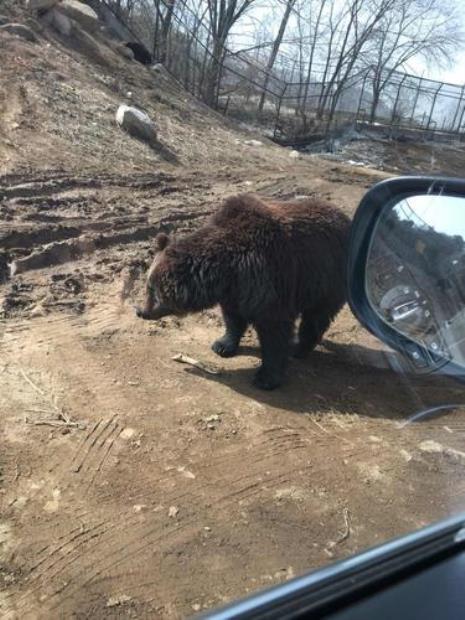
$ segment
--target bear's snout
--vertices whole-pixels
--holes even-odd
[[[146,320],[156,320],[164,317],[165,316],[173,314],[172,310],[162,305],[158,305],[149,311],[145,309],[139,307],[135,307],[136,315],[139,318]]]

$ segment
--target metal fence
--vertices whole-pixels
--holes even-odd
[[[421,139],[461,140],[465,133],[465,87],[436,81],[397,71],[378,72],[375,67],[365,67],[357,71],[342,83],[323,81],[324,72],[312,74],[308,82],[300,78],[296,60],[282,53],[278,54],[272,71],[267,71],[263,53],[241,52],[226,48],[220,58],[213,53],[212,36],[207,24],[206,15],[194,14],[185,0],[178,0],[173,13],[171,26],[164,42],[163,65],[190,92],[213,107],[246,123],[263,126],[279,141],[290,144],[320,139],[331,135],[350,124],[383,132],[390,136],[411,135]],[[152,3],[148,0],[138,0],[136,10],[129,13],[120,12],[117,17],[154,55],[155,61],[160,53],[157,43],[161,37],[160,24]],[[114,11],[115,4],[112,0],[102,0],[101,4]],[[212,70],[216,67],[214,88],[212,92]]]

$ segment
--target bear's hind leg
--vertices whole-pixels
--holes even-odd
[[[307,309],[302,314],[301,321],[298,332],[298,341],[293,353],[294,357],[301,359],[305,358],[321,341],[324,334],[328,328],[331,321],[328,312],[319,311],[314,309]]]
[[[274,389],[282,384],[288,360],[289,352],[289,343],[293,327],[293,321],[287,320],[281,321],[261,321],[254,324],[255,328],[257,332],[261,347],[262,363],[255,376],[254,380],[254,384],[261,389],[268,390]]]
[[[236,312],[226,306],[222,305],[221,307],[226,330],[223,336],[212,344],[212,350],[220,356],[223,357],[233,357],[237,352],[241,339],[244,334],[248,324],[246,320]]]

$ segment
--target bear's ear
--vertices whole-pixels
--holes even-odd
[[[165,249],[169,243],[170,240],[168,235],[164,233],[160,233],[156,236],[155,240],[155,243],[156,251],[161,251]]]

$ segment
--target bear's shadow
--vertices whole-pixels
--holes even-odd
[[[256,369],[253,365],[249,367],[231,370],[227,366],[227,361],[223,364],[224,372],[217,375],[205,374],[193,369],[189,371],[219,383],[242,395],[273,408],[301,414],[330,412],[400,420],[406,418],[422,409],[457,401],[457,383],[444,377],[425,375],[405,374],[391,368],[389,359],[394,355],[359,345],[337,343],[325,341],[304,360],[291,359],[285,384],[276,390],[267,392],[257,388],[251,383]],[[243,346],[238,354],[260,358],[259,347]]]

